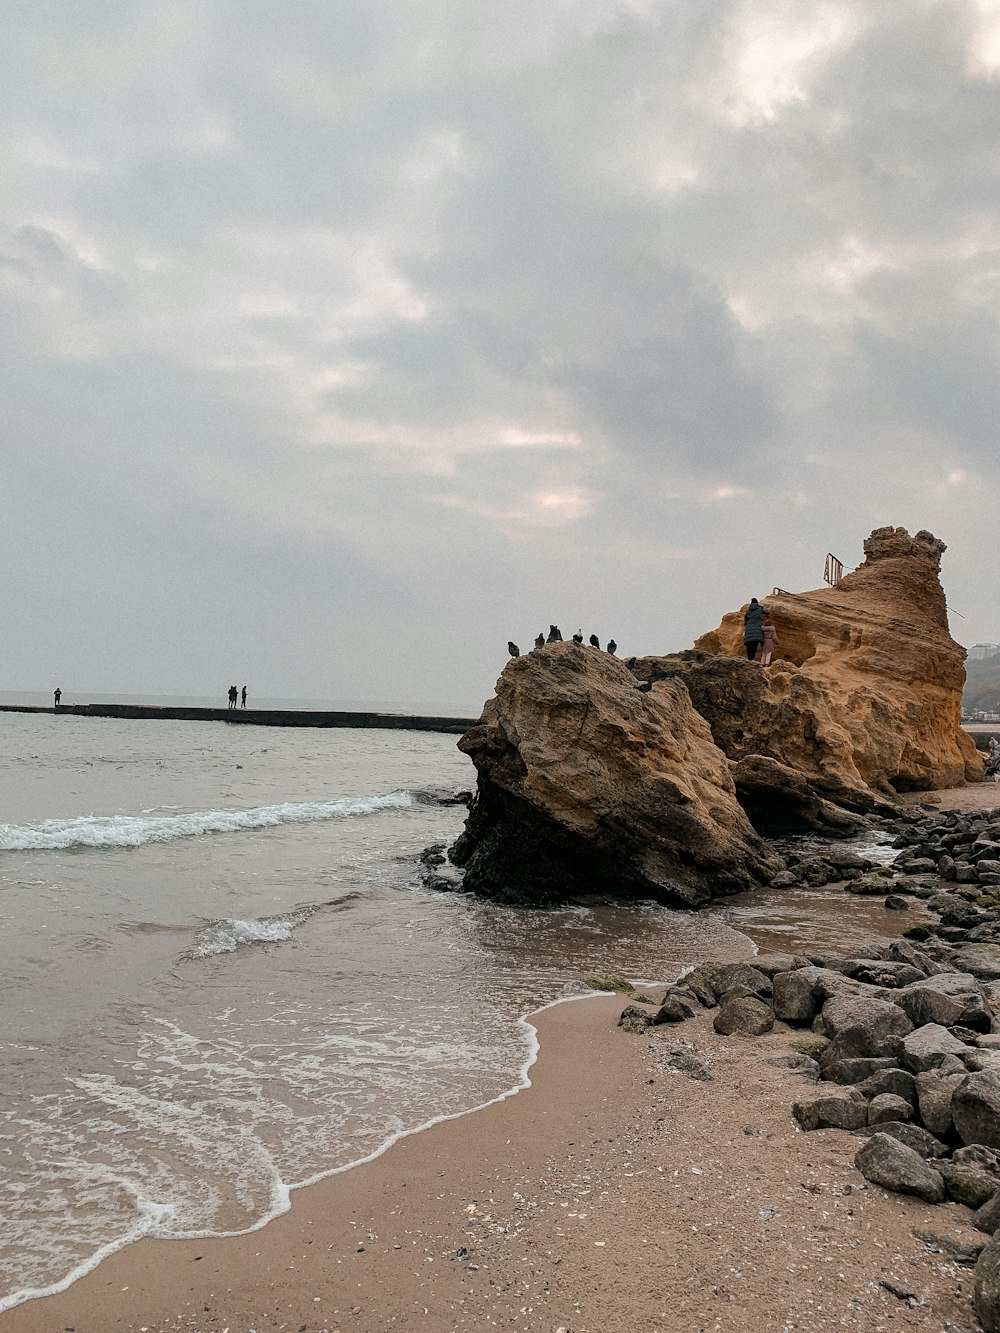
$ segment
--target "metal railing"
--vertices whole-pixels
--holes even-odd
[[[838,558],[828,552],[825,557],[824,578],[825,582],[834,588],[839,584],[843,577],[843,564]]]

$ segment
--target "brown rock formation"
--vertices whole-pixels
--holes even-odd
[[[477,795],[465,831],[452,850],[452,860],[465,867],[466,887],[502,901],[546,903],[571,895],[602,892],[692,906],[769,879],[780,869],[738,805],[729,766],[680,681],[663,681],[644,694],[623,662],[590,648],[567,642],[545,646],[508,663],[480,720],[458,744],[475,762],[479,776]]]
[[[696,709],[709,721],[715,741],[731,760],[739,796],[760,826],[776,823],[766,815],[786,815],[789,823],[835,823],[842,819],[831,806],[864,811],[897,792],[959,785],[982,776],[982,763],[959,721],[966,651],[951,638],[939,570],[944,544],[925,531],[911,537],[903,528],[876,529],[864,544],[866,561],[837,586],[800,594],[779,592],[765,599],[780,637],[775,662],[767,669],[745,660],[742,638],[742,611],[727,614],[718,628],[697,639],[694,652],[641,660],[634,669],[645,679],[660,673],[685,680]]]
[[[836,587],[766,598],[780,636],[775,663],[766,669],[744,657],[742,611],[730,613],[690,651],[639,660],[631,671],[617,659],[571,642],[548,645],[509,662],[480,720],[459,742],[478,767],[478,792],[465,831],[451,852],[469,888],[507,902],[552,902],[571,894],[602,892],[694,905],[770,878],[777,867],[751,826],[768,833],[816,827],[845,831],[904,791],[955,785],[982,777],[982,761],[959,723],[965,652],[950,636],[939,568],[944,545],[930,534],[883,527],[865,541],[865,562]],[[636,677],[652,686],[646,693],[636,689]]]

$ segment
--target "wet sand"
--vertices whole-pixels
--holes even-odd
[[[405,1139],[374,1162],[297,1192],[290,1213],[246,1237],[188,1242],[141,1241],[111,1258],[63,1294],[28,1303],[0,1317],[0,1333],[121,1333],[382,1330],[518,1329],[592,1333],[707,1330],[972,1329],[972,1273],[916,1234],[969,1242],[968,1210],[954,1204],[933,1207],[867,1186],[851,1163],[860,1141],[843,1131],[799,1132],[790,1114],[791,1103],[808,1085],[769,1060],[789,1050],[791,1034],[781,1030],[754,1041],[716,1036],[709,1015],[638,1037],[616,1028],[622,997],[604,996],[557,1005],[536,1016],[542,1046],[529,1089],[508,1100]],[[699,1062],[712,1077],[704,1081],[683,1070]]]

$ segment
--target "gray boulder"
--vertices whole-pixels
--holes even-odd
[[[948,1027],[958,1024],[983,1033],[990,1032],[992,1017],[984,991],[975,978],[966,973],[943,973],[914,983],[900,990],[894,1000],[908,1015],[916,1028],[932,1022]]]
[[[857,1085],[859,1091],[868,1098],[885,1093],[892,1093],[903,1098],[916,1108],[917,1104],[917,1090],[914,1076],[908,1072],[897,1068],[889,1068],[867,1077]]]
[[[907,939],[893,940],[886,951],[886,958],[896,961],[906,962],[922,971],[928,976],[936,975],[945,970],[931,955],[917,947]]]
[[[803,956],[777,952],[757,955],[753,960],[752,966],[773,980],[774,976],[778,973],[797,969],[808,966],[808,960]]]
[[[994,1236],[983,1250],[976,1265],[974,1299],[976,1313],[986,1333],[1000,1333],[1000,1237]]]
[[[653,1024],[674,1023],[682,1022],[694,1016],[695,1012],[691,1005],[677,995],[667,994],[662,1004],[653,1017]]]
[[[946,1195],[942,1176],[915,1151],[887,1134],[875,1133],[856,1155],[855,1164],[867,1180],[895,1192],[914,1195],[930,1203],[941,1202]]]
[[[911,1122],[893,1121],[884,1123],[876,1127],[871,1126],[863,1127],[857,1131],[860,1136],[868,1137],[877,1132],[887,1134],[915,1151],[923,1158],[938,1159],[948,1156],[948,1147],[923,1128]]]
[[[911,1120],[914,1114],[914,1108],[903,1098],[891,1093],[882,1093],[875,1096],[868,1105],[868,1125],[879,1125],[889,1122],[903,1122]]]
[[[793,1103],[793,1114],[802,1128],[807,1131],[825,1128],[857,1129],[867,1124],[867,1102],[853,1087],[826,1091],[819,1091],[813,1096],[802,1098]]]
[[[978,1170],[991,1176],[994,1180],[995,1184],[1000,1185],[1000,1156],[997,1151],[985,1145],[976,1143],[955,1150],[953,1154],[953,1160],[960,1164],[973,1166]]]
[[[808,968],[779,972],[772,978],[774,1011],[776,1018],[793,1025],[810,1025],[819,1011],[821,1002],[815,992],[815,978],[811,975],[819,969]]]
[[[939,1070],[932,1070],[917,1075],[915,1080],[917,1091],[919,1116],[922,1122],[933,1135],[947,1136],[953,1128],[951,1099],[955,1090],[965,1077],[965,1073],[946,1074]]]
[[[983,943],[979,944],[968,944],[957,949],[953,959],[954,965],[962,971],[970,973],[975,977],[984,981],[1000,980],[1000,945],[993,943]]]
[[[996,1191],[998,1183],[993,1177],[971,1165],[963,1164],[952,1161],[941,1161],[936,1168],[944,1180],[946,1192],[949,1199],[974,1209],[978,1209],[992,1198]]]
[[[886,1072],[895,1068],[895,1062],[891,1057],[875,1058],[828,1059],[825,1050],[819,1057],[824,1079],[841,1085],[858,1084],[880,1073]]]
[[[701,969],[697,968],[683,976],[679,983],[691,991],[702,1005],[710,1008],[716,1004],[715,993],[709,979]]]
[[[968,1074],[954,1090],[951,1101],[951,1114],[958,1133],[965,1144],[977,1143],[1000,1149],[1000,1075],[994,1069]]]
[[[774,1014],[770,1007],[761,1000],[748,996],[723,1004],[715,1018],[713,1024],[715,1031],[722,1035],[737,1035],[760,1036],[774,1028]]]
[[[956,1038],[943,1026],[930,1022],[903,1037],[901,1059],[903,1064],[914,1073],[920,1073],[941,1066],[948,1055],[957,1056],[971,1049]]]
[[[844,995],[834,997],[826,1001],[821,1012],[825,1032],[831,1039],[830,1046],[824,1054],[825,1061],[852,1058],[876,1058],[894,1055],[900,1038],[911,1032],[912,1025],[905,1013],[895,1004],[877,999],[857,998]]]
[[[770,999],[772,992],[772,986],[770,978],[750,964],[740,963],[705,964],[699,969],[708,980],[717,998],[737,987],[743,987],[747,991],[760,997]]]
[[[857,895],[868,896],[885,896],[891,889],[891,882],[885,874],[879,871],[871,871],[847,882],[844,887],[846,892]]]
[[[630,1004],[621,1013],[617,1025],[630,1033],[644,1033],[653,1023],[653,1013]]]

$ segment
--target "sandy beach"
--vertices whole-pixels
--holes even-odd
[[[792,1033],[779,1030],[759,1040],[719,1037],[708,1015],[638,1037],[616,1028],[623,997],[611,995],[559,1004],[535,1016],[541,1047],[527,1091],[404,1140],[375,1161],[297,1192],[290,1212],[248,1237],[186,1242],[144,1241],[119,1252],[62,1294],[28,1303],[0,1317],[1,1333],[125,1333],[373,1330],[506,1328],[591,1333],[607,1330],[672,1330],[976,1329],[971,1302],[972,1270],[953,1259],[976,1236],[959,1204],[934,1207],[866,1185],[852,1161],[860,1140],[843,1131],[800,1132],[789,1109],[802,1084],[794,1073],[771,1062],[791,1049]]]

